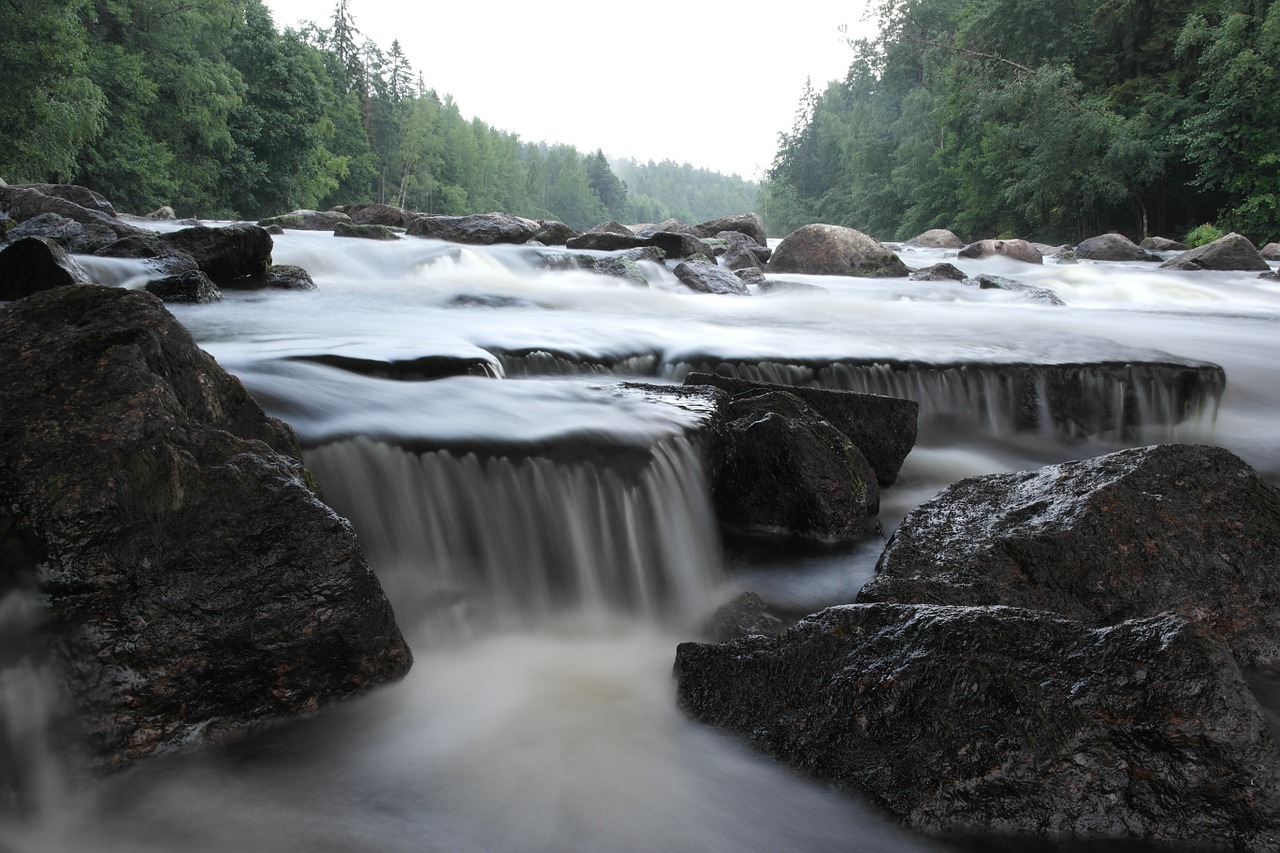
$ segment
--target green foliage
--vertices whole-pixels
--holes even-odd
[[[1190,248],[1195,248],[1212,242],[1219,239],[1224,236],[1223,232],[1210,223],[1204,223],[1194,228],[1185,235],[1182,242]]]

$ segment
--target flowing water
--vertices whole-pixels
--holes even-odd
[[[108,780],[82,780],[49,757],[47,677],[38,665],[0,659],[0,691],[10,722],[0,757],[23,765],[35,782],[26,801],[1,810],[0,851],[923,851],[933,846],[893,826],[868,806],[832,794],[750,753],[733,739],[685,720],[675,705],[671,668],[677,642],[698,638],[708,613],[743,589],[753,589],[781,610],[799,613],[850,600],[872,572],[882,541],[837,551],[721,545],[699,459],[699,410],[621,383],[678,381],[691,370],[910,396],[922,402],[920,441],[881,504],[886,532],[941,487],[965,476],[1034,467],[1156,441],[1206,442],[1229,447],[1274,482],[1280,480],[1280,381],[1280,284],[1245,273],[1181,273],[1141,264],[1022,265],[998,259],[958,262],[968,274],[995,273],[1054,290],[1066,307],[957,283],[786,276],[814,288],[741,298],[694,295],[663,266],[647,264],[648,290],[572,268],[564,251],[523,247],[472,248],[413,238],[386,244],[292,231],[276,239],[275,261],[305,266],[319,285],[318,292],[230,294],[223,304],[172,308],[198,339],[269,411],[294,425],[328,501],[352,520],[416,656],[407,679],[309,719],[263,732],[228,753],[149,762]],[[139,286],[136,264],[85,260],[104,283]],[[948,259],[944,251],[905,250],[912,268]],[[32,601],[16,592],[0,604],[4,613],[29,614]]]

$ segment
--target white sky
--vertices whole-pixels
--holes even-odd
[[[772,161],[779,132],[790,129],[807,76],[820,91],[829,80],[842,79],[853,56],[838,28],[847,24],[849,36],[874,33],[874,25],[862,19],[867,1],[793,0],[781,4],[682,2],[615,3],[554,0],[550,3],[477,0],[436,4],[417,0],[348,0],[348,9],[358,29],[385,50],[397,38],[413,66],[440,95],[452,94],[464,114],[530,141],[567,142],[585,152],[601,148],[609,156],[659,161],[665,159],[757,180]],[[280,30],[308,19],[328,27],[337,0],[265,0]]]

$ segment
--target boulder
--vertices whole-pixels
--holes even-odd
[[[146,291],[160,297],[165,302],[197,304],[204,304],[222,301],[223,295],[215,283],[206,275],[197,268],[148,281],[145,287]]]
[[[1108,233],[1086,239],[1075,246],[1076,259],[1102,261],[1115,261],[1122,262],[1131,261],[1160,262],[1161,258],[1141,248],[1122,234]]]
[[[1216,240],[1185,252],[1163,263],[1160,269],[1188,270],[1249,271],[1268,271],[1270,267],[1251,241],[1239,234],[1232,232]]]
[[[1047,613],[1011,608],[876,604],[834,607],[807,618],[778,637],[750,636],[720,645],[684,643],[676,651],[677,701],[694,719],[738,733],[754,748],[815,779],[880,805],[907,826],[931,835],[988,836],[994,843],[965,849],[1051,850],[1047,840],[1087,839],[1198,843],[1243,850],[1275,850],[1280,836],[1280,758],[1259,706],[1225,644],[1212,634],[1169,613],[1098,629]]]
[[[666,232],[700,237],[695,228],[677,218],[668,218],[660,223],[648,224],[632,230],[637,237],[648,238],[662,232]]]
[[[986,274],[982,274],[966,281],[977,286],[981,289],[999,289],[1019,293],[1031,300],[1047,304],[1061,306],[1065,304],[1051,289],[1029,285],[1019,281],[1000,276]]]
[[[112,203],[99,193],[85,187],[77,185],[40,183],[20,185],[14,188],[23,188],[35,191],[47,196],[71,202],[85,209],[98,211],[112,217],[117,215]]]
[[[354,225],[378,225],[396,228],[406,228],[409,223],[422,214],[409,211],[389,205],[377,203],[352,204],[333,207],[333,211],[346,214]]]
[[[6,574],[36,583],[47,618],[42,630],[95,767],[122,767],[146,756],[233,737],[265,721],[302,714],[405,674],[412,660],[381,587],[360,552],[350,525],[317,498],[291,429],[264,414],[237,380],[223,371],[151,293],[92,286],[57,289],[0,307],[0,410],[23,412],[23,418],[0,418],[0,529],[16,530],[38,546],[42,559],[6,564]]]
[[[968,278],[966,274],[950,263],[938,263],[926,268],[910,273],[909,279],[915,281],[963,281]]]
[[[47,237],[23,237],[0,249],[0,300],[17,300],[42,291],[73,285],[89,285],[91,281],[87,274],[66,252],[58,243]]]
[[[627,257],[622,255],[592,258],[591,269],[599,274],[619,279],[626,283],[636,287],[648,288],[648,281],[634,259]]]
[[[529,241],[540,228],[536,222],[504,213],[491,213],[460,216],[423,216],[413,220],[407,227],[407,234],[472,245],[521,244]]]
[[[752,635],[777,636],[786,628],[782,619],[770,612],[765,602],[754,592],[747,591],[716,609],[706,627],[705,632],[714,642],[724,642]]]
[[[7,240],[12,241],[27,237],[46,237],[56,242],[70,254],[90,254],[118,239],[116,232],[104,224],[78,222],[55,213],[44,213],[24,220],[7,231]]]
[[[154,221],[174,221],[176,218],[176,213],[172,207],[166,205],[158,208],[149,213],[144,215],[143,219]]]
[[[734,234],[736,238],[727,238],[725,244],[725,250],[720,259],[721,265],[732,271],[751,268],[758,268],[769,260],[767,256],[762,260],[757,252],[758,246],[748,238],[735,232],[719,232],[723,234]]]
[[[635,231],[628,227],[614,220],[609,220],[598,224],[585,233],[592,234],[611,234],[623,236],[635,236]]]
[[[651,246],[662,248],[668,257],[688,258],[694,255],[701,254],[709,258],[715,256],[712,248],[702,240],[690,234],[670,231],[652,231],[643,237],[629,232],[622,234],[611,231],[597,231],[593,230],[567,240],[565,244],[567,248],[577,250],[615,251]]]
[[[272,265],[261,273],[223,283],[225,289],[246,290],[313,290],[318,289],[309,273],[303,268],[295,265]]]
[[[6,208],[10,218],[19,223],[45,213],[54,213],[88,226],[99,226],[110,231],[117,237],[148,233],[119,219],[115,215],[95,206],[86,207],[60,196],[47,194],[38,190],[20,186],[0,187],[0,208]]]
[[[389,226],[374,224],[365,224],[343,223],[339,222],[333,229],[335,237],[368,239],[386,241],[391,241],[400,239],[399,235]]]
[[[1246,666],[1280,664],[1280,493],[1240,459],[1222,448],[1191,445],[1154,445],[1026,472],[997,474],[961,480],[908,514],[886,547],[873,578],[858,594],[858,602],[913,602],[967,605],[1007,605],[1057,612],[1095,627],[1172,610],[1220,634]]]
[[[693,234],[701,238],[720,236],[722,232],[734,232],[743,234],[762,247],[767,246],[767,238],[763,219],[760,215],[753,212],[708,220],[693,227]]]
[[[958,253],[959,257],[975,259],[996,256],[1002,256],[1022,262],[1036,264],[1043,264],[1043,254],[1027,241],[1019,239],[1007,240],[983,240],[972,243],[962,248]]]
[[[537,230],[532,239],[549,246],[561,246],[566,244],[567,240],[579,235],[580,232],[557,220],[539,220]]]
[[[767,271],[771,274],[790,273],[856,276],[863,277],[895,277],[908,275],[909,271],[897,255],[885,248],[879,241],[854,229],[824,224],[814,224],[801,227],[782,240],[770,258]]]
[[[946,229],[931,229],[907,241],[907,246],[922,248],[961,249],[965,244],[954,233]]]
[[[351,218],[345,213],[338,211],[319,211],[307,209],[300,209],[284,214],[259,220],[257,224],[264,227],[275,225],[285,229],[316,231],[333,231],[340,224],[354,224]]]
[[[851,440],[870,464],[879,485],[887,487],[895,482],[903,462],[914,446],[916,440],[919,403],[913,400],[840,390],[757,382],[705,373],[690,373],[684,380],[684,385],[710,385],[733,395],[764,389],[796,395],[819,415]]]
[[[682,261],[673,271],[677,279],[691,289],[699,293],[748,296],[749,292],[745,283],[731,271],[723,268],[717,264],[698,260]]]
[[[735,395],[723,406],[724,442],[711,488],[720,524],[736,533],[797,536],[826,542],[841,542],[861,539],[875,530],[879,506],[879,491],[874,472],[854,443],[795,395],[761,388]]]
[[[253,224],[237,224],[223,227],[193,226],[155,236],[167,254],[181,254],[190,256],[201,270],[220,286],[235,286],[237,280],[262,275],[271,266],[271,255],[274,245],[270,234],[263,227]],[[140,247],[147,244],[144,240],[135,242]]]
[[[1073,247],[1067,246],[1056,248],[1049,257],[1055,262],[1060,265],[1070,265],[1078,263],[1076,251]]]
[[[1261,256],[1266,260],[1271,261],[1280,261],[1280,243],[1273,242],[1265,245],[1260,251]]]
[[[768,286],[768,282],[762,269],[758,267],[749,267],[741,269],[734,269],[734,274],[745,283],[749,285],[757,285],[761,287],[762,292],[769,292],[764,289]],[[812,286],[814,290],[826,292],[825,289]]]
[[[1156,251],[1186,251],[1189,247],[1183,243],[1168,238],[1160,237],[1146,237],[1138,244],[1140,248]]]

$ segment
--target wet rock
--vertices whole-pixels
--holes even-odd
[[[1161,258],[1141,248],[1122,234],[1110,233],[1085,239],[1076,246],[1075,252],[1077,259],[1101,261],[1115,261],[1119,262],[1132,261],[1159,262]]]
[[[767,238],[762,217],[755,213],[746,213],[709,220],[694,226],[692,230],[695,235],[701,238],[720,236],[724,232],[734,232],[743,234],[762,247],[767,246]]]
[[[389,205],[378,203],[356,204],[337,206],[333,210],[347,215],[353,224],[362,225],[378,225],[396,228],[406,228],[409,223],[422,214]]]
[[[600,274],[619,279],[635,287],[647,288],[649,284],[642,271],[635,260],[624,255],[592,258],[591,269]]]
[[[973,605],[999,604],[1052,611],[1097,627],[1173,610],[1221,634],[1244,665],[1280,664],[1280,493],[1237,457],[1222,448],[1192,445],[1155,445],[1031,471],[970,478],[950,486],[909,514],[888,543],[873,579],[859,593],[858,602],[912,602]]]
[[[1048,304],[1060,306],[1065,304],[1053,291],[1047,288],[1032,286],[1016,280],[994,275],[982,274],[973,279],[965,280],[983,289],[999,289],[1019,293],[1031,300]]]
[[[102,224],[86,224],[52,213],[45,213],[26,219],[7,230],[6,238],[11,242],[25,237],[42,237],[52,239],[68,252],[75,254],[91,254],[101,247],[111,243],[118,239],[114,230]]]
[[[391,241],[400,239],[399,235],[389,226],[373,224],[338,223],[333,229],[335,237],[368,239],[384,241]]]
[[[413,220],[406,228],[409,235],[431,238],[472,245],[521,244],[531,239],[540,228],[536,222],[504,213],[488,213],[462,216],[423,216]]]
[[[1252,242],[1242,235],[1232,232],[1212,242],[1185,252],[1161,265],[1160,269],[1191,270],[1247,271],[1251,270],[1266,271],[1271,269]]]
[[[306,291],[318,289],[307,269],[294,265],[276,265],[271,266],[260,274],[236,279],[223,284],[224,288],[240,290],[289,290]]]
[[[84,233],[95,235],[108,230],[117,238],[146,232],[119,219],[114,214],[96,206],[86,207],[68,199],[23,186],[0,187],[0,209],[7,209],[9,217],[19,224],[42,214],[52,213],[90,227]]]
[[[223,295],[215,283],[199,270],[191,270],[148,281],[145,288],[147,292],[154,294],[166,302],[204,304],[222,301]]]
[[[1261,256],[1266,260],[1271,261],[1280,261],[1280,243],[1273,242],[1265,245],[1260,251]]]
[[[856,230],[835,225],[813,224],[798,229],[782,240],[771,256],[767,271],[771,274],[797,273],[870,277],[895,277],[908,275],[909,271],[897,255],[887,249],[877,240]]]
[[[1043,254],[1027,241],[1019,239],[1007,240],[984,240],[975,242],[963,247],[957,255],[962,258],[971,258],[975,259],[996,256],[1002,256],[1027,263],[1038,264],[1043,264]]]
[[[348,215],[339,211],[321,211],[306,209],[300,209],[284,214],[259,220],[257,224],[264,227],[269,227],[273,225],[286,229],[313,231],[334,231],[337,226],[354,224]]]
[[[718,519],[730,531],[749,534],[792,535],[828,542],[856,541],[874,531],[879,507],[879,491],[873,470],[852,441],[795,395],[767,389],[755,389],[733,396],[723,408],[725,438],[712,488]]]
[[[565,244],[568,249],[583,250],[614,251],[651,246],[662,248],[668,257],[686,258],[698,254],[702,254],[709,258],[714,256],[714,252],[710,246],[700,239],[690,234],[668,231],[653,231],[642,237],[632,233],[621,234],[610,231],[593,231],[568,239]]]
[[[968,278],[966,274],[950,263],[939,263],[911,273],[909,279],[915,281],[963,281]]]
[[[91,281],[86,273],[66,252],[58,243],[47,237],[23,237],[0,249],[0,300],[17,300],[45,290],[75,285],[89,285]]]
[[[563,246],[570,239],[581,233],[564,223],[556,220],[539,220],[537,230],[532,239],[549,246]]]
[[[271,253],[274,245],[270,234],[263,227],[253,224],[237,224],[223,227],[195,226],[161,234],[155,237],[166,253],[187,255],[194,259],[199,269],[222,287],[235,287],[237,280],[262,275],[271,266]],[[145,238],[135,244],[141,246],[146,244]]]
[[[113,217],[118,215],[111,202],[100,194],[88,188],[78,185],[39,183],[35,184],[14,185],[13,189],[25,189],[32,190],[49,197],[56,198],[71,202],[84,209],[97,211]]]
[[[1156,251],[1184,251],[1189,248],[1183,243],[1168,238],[1160,237],[1146,237],[1138,244],[1140,248]]]
[[[946,229],[931,229],[907,241],[907,245],[912,247],[925,248],[959,249],[966,245],[954,233]]]
[[[716,264],[703,261],[689,260],[678,264],[673,271],[677,279],[694,291],[710,294],[748,296],[749,292],[745,283],[730,271]]]
[[[778,636],[786,627],[781,619],[768,611],[767,605],[756,593],[748,591],[718,608],[712,616],[706,628],[706,634],[715,642],[719,643],[754,635]]]
[[[735,270],[759,267],[766,263],[771,255],[771,251],[755,242],[750,238],[738,232],[730,231],[724,231],[717,234],[715,239],[724,241],[724,251],[720,257],[720,262],[726,269]]]
[[[749,267],[733,270],[733,273],[746,284],[751,285],[753,284],[761,287],[762,292],[770,292],[766,289],[769,284],[762,269],[758,267]],[[812,286],[814,290],[825,292],[825,289]]]
[[[874,604],[835,607],[809,617],[776,638],[751,636],[720,645],[683,643],[676,652],[679,703],[693,718],[738,733],[753,747],[812,777],[879,804],[910,828],[932,834],[1022,837],[1018,849],[1042,849],[1036,839],[1116,839],[1217,844],[1236,849],[1273,850],[1280,835],[1280,759],[1259,707],[1226,646],[1217,637],[1170,614],[1095,629],[1051,614],[1012,608]]]
[[[223,372],[153,295],[114,288],[73,287],[43,293],[0,308],[0,407],[25,417],[0,419],[0,510],[43,546],[45,564],[5,567],[37,579],[48,614],[45,631],[96,767],[120,767],[143,757],[232,737],[263,721],[302,714],[402,675],[412,659],[377,580],[362,557],[349,524],[318,500],[301,464],[296,437],[286,425],[265,415],[236,379]]]
[[[823,287],[807,283],[774,278],[776,279],[766,279],[758,283],[762,294],[770,295],[779,293],[816,295],[829,294],[831,291]]]
[[[852,441],[871,466],[880,485],[886,487],[893,484],[903,463],[916,441],[919,404],[912,400],[848,391],[758,382],[705,373],[691,373],[684,380],[684,385],[707,385],[719,388],[732,395],[759,390],[771,390],[795,395]]]

